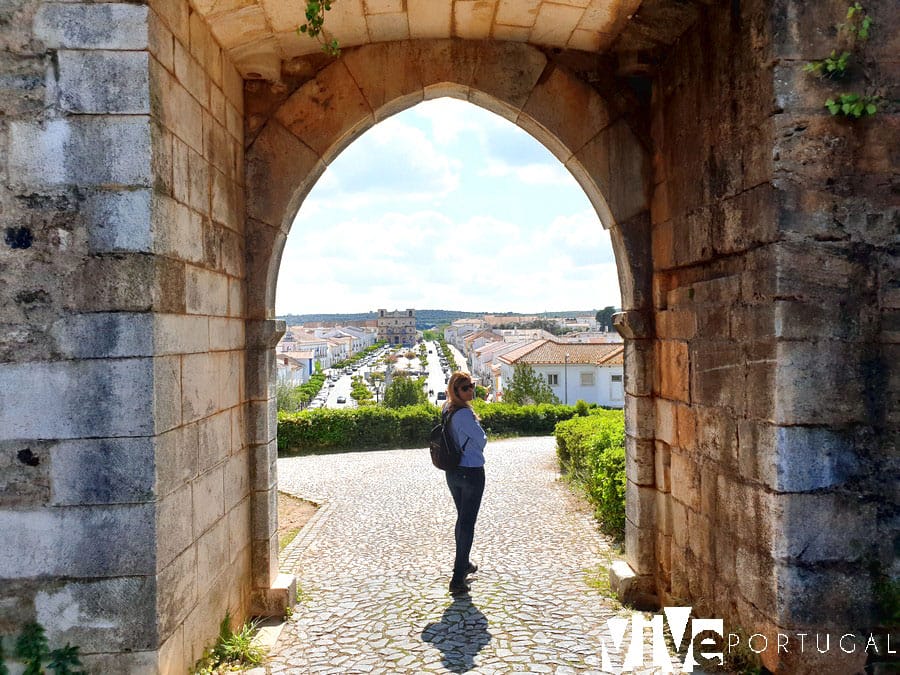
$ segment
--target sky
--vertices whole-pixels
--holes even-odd
[[[309,193],[293,222],[281,261],[276,298],[276,314],[351,313],[413,308],[463,311],[539,313],[547,311],[598,309],[621,303],[611,241],[581,187],[556,158],[530,135],[496,114],[455,98],[427,100],[372,127],[338,155]]]

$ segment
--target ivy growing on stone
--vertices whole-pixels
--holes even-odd
[[[339,56],[341,52],[337,38],[327,41],[322,39],[321,34],[324,26],[325,12],[330,11],[332,4],[332,0],[308,0],[305,13],[306,22],[297,28],[297,34],[305,34],[318,39],[322,44],[323,51],[335,57]]]
[[[860,57],[863,43],[868,40],[874,21],[859,1],[853,1],[848,8],[845,22],[836,25],[838,40],[843,44],[832,50],[829,56],[806,64],[803,71],[837,81],[847,77],[851,63],[855,61],[860,63],[864,77],[868,81],[868,75],[865,71],[865,64]],[[870,90],[862,93],[842,92],[826,100],[824,105],[832,115],[856,119],[877,114],[881,97]]]

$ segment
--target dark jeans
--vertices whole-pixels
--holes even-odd
[[[455,532],[456,551],[453,572],[453,581],[460,581],[465,578],[474,536],[475,525],[485,486],[485,474],[484,467],[461,467],[446,472],[446,480],[455,504],[457,512],[457,518]]]

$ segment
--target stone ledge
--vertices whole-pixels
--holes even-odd
[[[624,560],[616,560],[610,565],[609,572],[610,586],[619,601],[624,604],[642,611],[658,609],[660,605],[656,592],[654,579],[649,575],[637,575]]]
[[[254,589],[251,600],[251,608],[250,613],[255,616],[276,617],[284,617],[287,609],[293,609],[297,602],[297,586],[296,577],[289,574],[279,573],[271,588],[260,588]]]

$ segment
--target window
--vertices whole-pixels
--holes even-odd
[[[552,374],[547,374],[547,384],[551,386],[558,386],[559,383],[558,378],[558,374],[554,373],[550,373]]]
[[[595,382],[593,372],[580,372],[580,382],[581,386],[594,386]]]
[[[620,375],[612,375],[611,377],[611,381],[613,382],[617,382],[621,383],[624,376]]]

